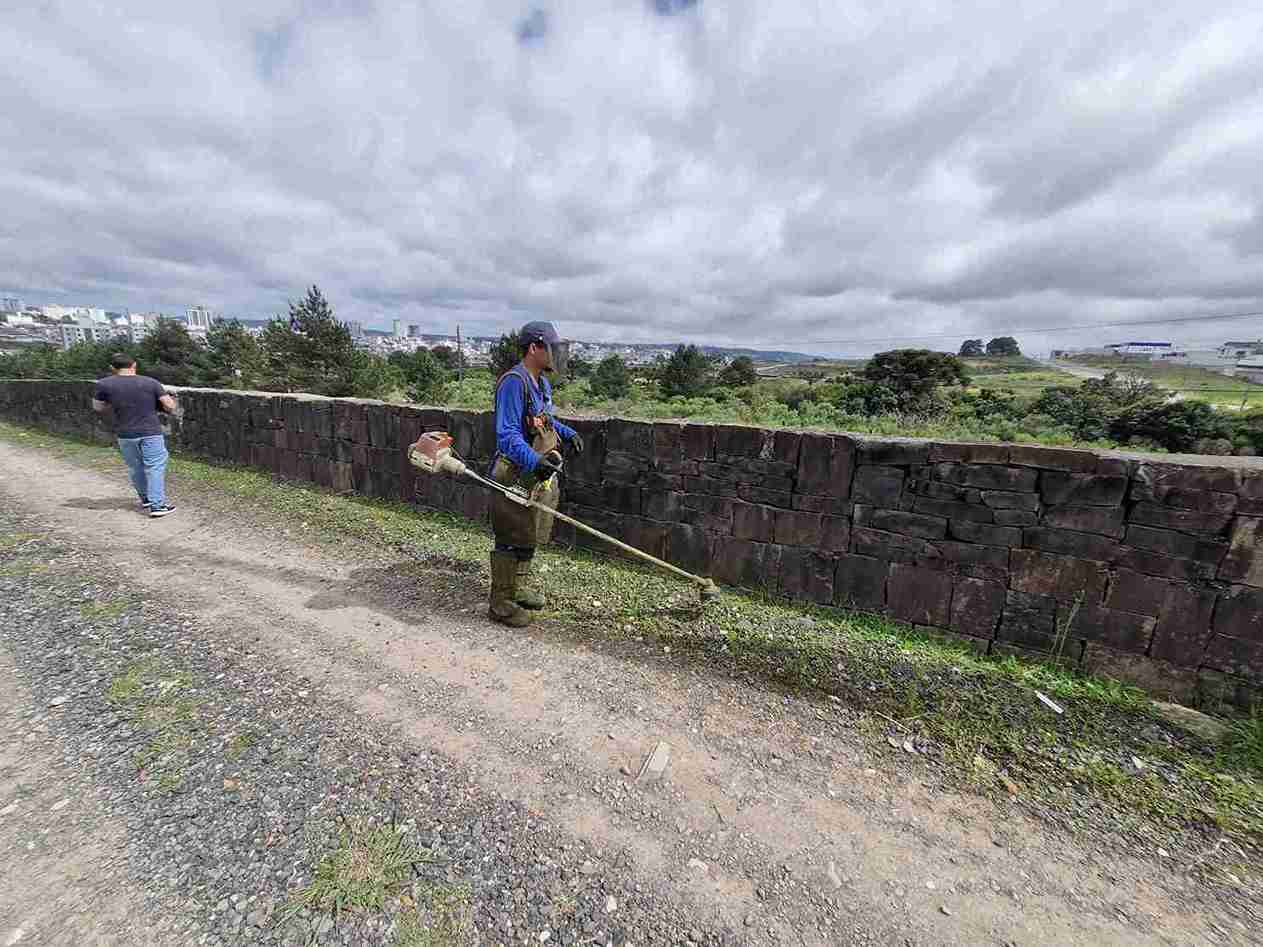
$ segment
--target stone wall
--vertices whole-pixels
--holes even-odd
[[[1063,660],[1143,682],[1155,690],[1186,697],[1199,687],[1246,703],[1263,685],[1263,463],[1245,458],[1182,458],[994,444],[967,444],[766,430],[751,427],[610,420],[572,420],[589,449],[566,465],[564,510],[647,551],[724,582],[795,599],[880,612],[914,625],[954,634],[983,651],[1048,653],[1058,646]],[[484,466],[495,448],[492,420],[488,413],[394,406],[362,400],[187,390],[179,394],[184,417],[172,423],[172,447],[332,488],[486,518],[489,496],[475,485],[415,474],[401,450],[425,430],[450,430],[461,457]],[[90,384],[0,381],[0,417],[105,440],[110,437],[89,409]],[[599,547],[596,541],[560,530],[557,540]]]

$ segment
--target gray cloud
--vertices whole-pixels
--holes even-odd
[[[1256,54],[1263,16],[1252,3],[1015,4],[883,5],[873,11],[812,2],[703,4],[690,0],[547,0],[519,5],[482,0],[446,5],[336,0],[193,6],[139,0],[118,11],[56,1],[0,13],[0,149],[0,287],[33,298],[147,308],[205,303],[239,315],[267,315],[318,281],[343,316],[383,325],[393,318],[492,333],[532,317],[557,318],[569,334],[590,338],[695,339],[811,349],[813,341],[954,332],[970,337],[1012,331],[1037,348],[1091,337],[1039,335],[1038,327],[1263,306],[1263,69]]]

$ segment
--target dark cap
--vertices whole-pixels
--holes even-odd
[[[555,327],[551,322],[543,321],[533,321],[524,325],[519,333],[520,343],[524,348],[532,343],[542,343],[549,346],[559,344],[561,339]]]

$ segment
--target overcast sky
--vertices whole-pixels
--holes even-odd
[[[432,331],[501,332],[530,318],[554,318],[568,337],[657,341],[693,340],[814,351],[866,352],[891,344],[822,344],[827,340],[1013,333],[1029,348],[1127,338],[1257,337],[1263,320],[1038,336],[1035,327],[1263,308],[1263,4],[1251,2],[871,2],[867,10],[830,0],[541,0],[215,2],[53,0],[4,5],[0,26],[0,289],[41,301],[176,311],[198,302],[237,316],[268,317],[316,281],[343,317],[386,328],[395,317]]]

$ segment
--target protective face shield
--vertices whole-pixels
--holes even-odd
[[[568,366],[569,343],[562,340],[551,322],[538,321],[526,324],[521,331],[521,338],[523,346],[535,343],[544,345],[550,354],[550,366],[545,370],[560,375],[564,375]]]

